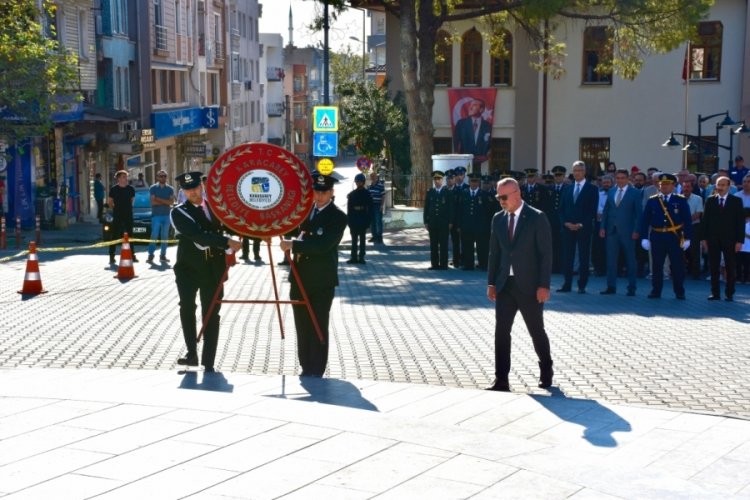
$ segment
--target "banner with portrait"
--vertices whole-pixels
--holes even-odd
[[[490,152],[495,102],[497,90],[493,88],[454,88],[448,89],[449,109],[451,116],[451,124],[453,143],[453,152],[461,154],[474,154],[474,163],[486,161]]]

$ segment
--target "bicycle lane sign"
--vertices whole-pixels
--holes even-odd
[[[334,157],[338,156],[338,132],[313,132],[313,156],[318,157]]]

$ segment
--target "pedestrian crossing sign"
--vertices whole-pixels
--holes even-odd
[[[334,106],[315,106],[313,109],[313,131],[330,132],[334,132],[338,131],[338,107]]]

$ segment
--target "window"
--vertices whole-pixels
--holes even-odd
[[[452,43],[450,34],[442,30],[436,34],[436,45],[435,52],[436,56],[435,71],[435,84],[450,86],[452,73]]]
[[[698,27],[698,39],[691,43],[690,50],[690,80],[720,80],[720,75],[723,28],[721,22],[714,21],[700,23]]]
[[[240,56],[238,52],[231,52],[231,78],[233,82],[241,82],[240,63]]]
[[[294,118],[297,119],[304,118],[304,108],[303,104],[299,103],[294,103]]]
[[[499,35],[502,39],[502,47],[498,49],[498,56],[491,56],[491,84],[497,86],[508,86],[512,85],[512,66],[513,44],[513,38],[510,32],[504,30]]]
[[[154,24],[157,26],[163,26],[163,16],[162,9],[161,0],[153,0],[154,12]]]
[[[511,171],[511,139],[507,138],[492,138],[490,146],[490,164],[489,169],[490,173],[494,175],[496,172],[507,173]]]
[[[181,34],[181,16],[182,14],[180,0],[175,0],[175,33],[177,34]]]
[[[482,64],[482,38],[476,28],[472,28],[464,34],[462,38],[461,55],[461,72],[462,78],[461,82],[462,86],[477,86],[481,85]]]
[[[118,66],[115,70],[113,81],[113,108],[118,110],[121,109],[121,80],[120,69]]]
[[[220,99],[219,90],[219,75],[216,73],[208,73],[209,84],[209,88],[208,105],[215,105],[219,103],[219,97]]]
[[[78,9],[78,53],[81,58],[88,58],[88,19],[89,9]]]
[[[121,71],[122,80],[121,83],[121,109],[125,111],[130,111],[130,77],[129,68],[125,67]]]
[[[293,82],[293,91],[296,92],[301,92],[303,88],[303,79],[301,75],[294,75]]]
[[[112,24],[111,23],[113,33],[123,34],[127,34],[127,0],[111,0],[110,4]]]
[[[588,175],[597,175],[601,172],[606,171],[606,167],[610,160],[610,138],[580,138],[580,146],[579,157],[586,165]]]
[[[611,84],[612,78],[611,70],[608,72],[600,72],[598,66],[601,64],[607,65],[611,63],[612,57],[612,50],[609,44],[609,35],[606,28],[602,26],[586,28],[584,32],[583,51],[583,84]]]

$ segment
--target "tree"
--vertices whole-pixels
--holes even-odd
[[[335,89],[346,82],[362,79],[362,56],[352,52],[351,48],[347,45],[344,52],[334,53],[333,51],[330,55],[330,79],[331,83]]]
[[[36,0],[6,0],[0,3],[0,100],[0,136],[10,143],[15,143],[17,139],[47,133],[51,124],[51,114],[62,106],[65,99],[69,102],[77,83],[76,60],[75,56],[66,52],[54,38],[54,27],[50,26],[46,34],[41,22],[42,18],[55,19],[55,4],[45,1],[40,9]]]
[[[397,163],[401,168],[401,173],[408,173],[408,117],[400,95],[392,99],[388,90],[387,82],[380,87],[369,81],[351,80],[340,85],[337,91],[340,97],[339,104],[341,115],[341,143],[354,143],[362,154],[371,158],[385,157],[387,167],[392,167],[395,159],[399,157]],[[407,158],[402,156],[407,152]]]
[[[487,34],[493,51],[501,50],[502,42],[495,34],[500,26],[516,27],[526,32],[537,48],[537,69],[557,76],[563,71],[565,45],[554,38],[555,29],[572,20],[592,22],[608,26],[611,59],[600,61],[596,71],[603,72],[610,70],[626,79],[636,78],[646,55],[671,51],[690,38],[699,20],[707,14],[714,0],[489,0],[481,2],[463,2],[459,0],[419,0],[409,1],[387,0],[349,0],[353,4],[378,5],[400,19],[400,59],[409,123],[409,132],[415,188],[418,192],[426,190],[429,185],[434,130],[432,122],[435,82],[435,49],[438,30],[447,23],[471,19],[481,19],[488,28]],[[327,0],[334,8],[334,14],[343,7],[342,0]]]

